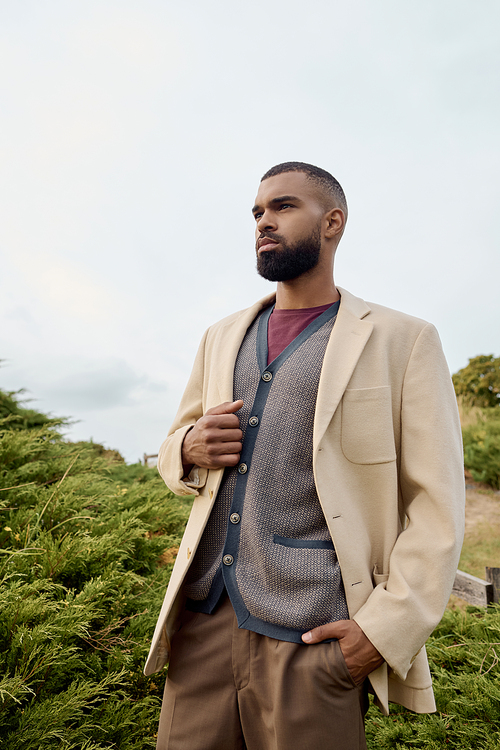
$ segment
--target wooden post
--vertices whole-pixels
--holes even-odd
[[[496,567],[485,567],[485,573],[486,581],[492,584],[493,592],[493,603],[500,603],[500,568]]]
[[[457,596],[464,599],[472,605],[486,607],[493,601],[493,584],[466,573],[462,571],[458,570],[456,575],[452,593]]]

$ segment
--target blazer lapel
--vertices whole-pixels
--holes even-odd
[[[236,360],[243,339],[248,328],[261,310],[273,303],[275,298],[274,292],[247,309],[242,311],[239,317],[235,320],[229,320],[225,326],[221,328],[219,341],[224,350],[217,349],[215,355],[219,357],[217,386],[220,396],[220,403],[233,400],[233,379]]]
[[[338,288],[341,295],[341,302],[338,315],[325,354],[319,386],[315,416],[313,443],[313,449],[316,450],[335,412],[347,386],[361,354],[373,330],[373,324],[364,318],[369,315],[370,309],[364,301],[352,295],[345,290]]]

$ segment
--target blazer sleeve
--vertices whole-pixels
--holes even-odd
[[[206,483],[208,472],[206,468],[193,467],[188,477],[184,477],[182,461],[182,446],[185,435],[204,414],[204,392],[206,352],[208,329],[204,335],[198,350],[190,377],[175,418],[167,437],[159,449],[158,460],[158,470],[169,489],[177,495],[198,495],[200,490]]]
[[[391,553],[389,575],[386,585],[377,586],[354,618],[397,675],[405,680],[410,667],[427,638],[440,621],[451,592],[463,541],[465,497],[462,440],[455,394],[437,331],[428,323],[422,330],[415,343],[404,376],[401,405],[401,437],[399,478],[403,526]]]

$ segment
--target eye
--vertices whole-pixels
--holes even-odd
[[[287,203],[284,203],[280,204],[279,210],[287,209],[288,208],[292,207],[292,204]]]
[[[255,212],[253,215],[255,220],[257,221],[262,215],[262,212]]]

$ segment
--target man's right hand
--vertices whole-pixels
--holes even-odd
[[[182,449],[182,461],[186,477],[193,465],[209,469],[236,466],[239,461],[242,448],[242,432],[239,426],[239,419],[235,413],[244,405],[242,399],[232,402],[225,402],[208,410],[187,433],[184,439]]]

